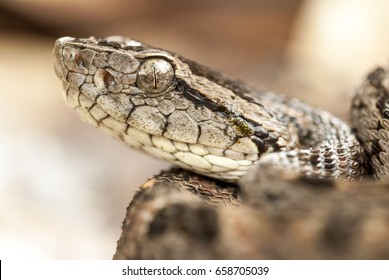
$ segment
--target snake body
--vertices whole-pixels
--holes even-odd
[[[307,184],[301,178],[309,179],[308,185],[320,185],[324,182],[353,181],[374,176],[384,181],[389,171],[389,76],[385,69],[379,68],[372,72],[358,89],[352,101],[351,110],[352,128],[329,113],[294,99],[263,90],[256,89],[223,73],[208,68],[174,53],[147,45],[125,37],[114,36],[101,39],[92,37],[85,39],[66,37],[57,40],[54,48],[55,72],[62,82],[66,101],[83,119],[130,146],[167,160],[178,166],[206,177],[174,171],[170,174],[163,174],[144,185],[129,207],[116,258],[250,258],[267,257],[254,239],[255,234],[264,235],[264,226],[272,227],[245,206],[240,214],[229,210],[216,211],[213,207],[240,204],[238,197],[231,184],[239,182],[243,196],[252,207],[259,207],[266,213],[269,207],[277,219],[298,205],[296,220],[305,221],[312,216],[304,216],[312,210],[312,215],[322,215],[321,210],[313,209],[314,205],[342,204],[345,195],[323,195],[324,201],[336,198],[336,202],[324,203],[313,199],[317,195],[284,194],[283,186]],[[221,232],[229,232],[237,242],[262,254],[227,253],[219,248],[229,248],[228,242],[220,236]],[[235,232],[220,228],[222,223],[232,223],[228,215],[242,220]],[[184,255],[182,247],[191,250],[193,244],[199,244],[199,255]],[[242,224],[249,225],[250,237],[241,235]],[[277,187],[282,189],[282,195],[269,193],[270,185],[277,193]],[[385,215],[376,218],[386,224],[389,215]],[[310,201],[309,206],[304,207],[301,197]],[[298,246],[312,246],[293,240]],[[190,194],[183,194],[182,189],[190,190]],[[296,257],[291,253],[281,257]],[[295,252],[296,248],[292,246],[290,252]],[[173,250],[170,244],[176,242]],[[214,181],[208,177],[219,179]]]

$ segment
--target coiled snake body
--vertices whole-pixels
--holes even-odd
[[[340,180],[359,180],[372,174],[383,181],[388,175],[389,106],[388,101],[389,78],[385,70],[380,68],[371,73],[355,95],[351,107],[353,129],[337,118],[326,112],[309,106],[297,100],[253,88],[224,74],[200,65],[171,52],[154,48],[134,40],[116,36],[103,39],[78,39],[66,37],[57,40],[54,50],[56,75],[62,80],[66,103],[80,114],[82,118],[98,127],[110,135],[132,146],[169,161],[176,165],[207,177],[203,177],[179,170],[164,173],[145,184],[135,197],[128,211],[128,218],[124,224],[124,231],[119,246],[116,258],[192,258],[269,257],[251,243],[247,247],[257,248],[249,252],[226,255],[229,247],[220,235],[230,231],[221,227],[220,215],[235,216],[236,212],[225,214],[217,212],[221,204],[240,204],[234,184],[239,181],[242,188],[242,195],[248,199],[247,207],[264,207],[263,196],[269,197],[269,185],[281,186],[281,193],[290,192],[283,186],[306,178],[311,185],[313,179],[331,185]],[[207,253],[197,255],[190,247],[194,244],[207,247]],[[256,217],[244,206],[238,211],[249,211],[238,215],[244,222],[245,217]],[[164,185],[161,190],[150,187],[160,183]],[[243,244],[253,236],[240,237]],[[182,189],[189,189],[191,193],[182,194]],[[249,230],[259,230],[252,223]],[[299,194],[306,194],[306,190],[300,190]],[[208,177],[219,179],[214,181]]]

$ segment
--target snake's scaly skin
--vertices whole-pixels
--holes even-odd
[[[355,93],[351,108],[352,129],[340,120],[326,112],[309,106],[297,100],[255,89],[222,73],[207,68],[173,53],[122,37],[78,39],[65,37],[57,40],[54,50],[56,75],[62,80],[66,101],[82,118],[129,145],[170,161],[179,166],[197,173],[176,169],[164,172],[144,184],[135,196],[128,209],[121,236],[114,259],[160,258],[191,259],[217,258],[303,258],[389,258],[387,238],[389,231],[389,196],[387,180],[389,169],[389,72],[381,67],[371,73]],[[370,173],[381,180],[373,182]],[[239,179],[239,189],[235,184]]]
[[[277,167],[291,169],[309,177],[357,179],[368,173],[366,158],[362,147],[347,125],[328,113],[311,107],[299,101],[264,91],[256,90],[241,82],[169,52],[151,47],[136,41],[121,37],[78,39],[66,37],[57,40],[54,51],[56,73],[62,80],[67,103],[89,122],[129,145],[170,161],[176,165],[211,177],[234,182],[241,178],[254,163],[273,164]]]
[[[243,192],[241,201],[237,199],[237,190],[233,185],[181,170],[166,171],[148,181],[140,188],[128,207],[122,233],[113,259],[385,259],[389,259],[389,244],[387,240],[389,233],[389,186],[381,181],[369,182],[367,187],[366,182],[309,180],[300,176],[283,176],[267,165],[266,170],[267,176],[258,176],[259,170],[254,168],[249,171],[250,177],[245,176],[240,184]]]

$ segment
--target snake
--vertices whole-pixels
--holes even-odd
[[[168,161],[181,169],[159,175],[144,184],[133,200],[128,210],[129,220],[122,225],[138,234],[129,238],[133,245],[131,258],[173,257],[167,253],[166,243],[177,242],[177,232],[169,233],[160,255],[151,249],[149,255],[139,252],[139,244],[148,249],[154,233],[162,230],[167,233],[165,221],[168,214],[161,214],[162,205],[168,201],[176,206],[180,198],[182,189],[191,189],[182,199],[184,207],[175,209],[174,222],[181,221],[178,227],[182,231],[186,220],[204,230],[201,234],[192,229],[190,239],[179,243],[179,247],[191,251],[194,235],[203,241],[211,242],[218,222],[212,220],[209,208],[213,204],[233,205],[241,203],[236,186],[246,187],[245,198],[259,197],[272,185],[293,185],[297,180],[300,184],[317,185],[336,185],[338,181],[349,186],[359,186],[365,179],[383,183],[389,174],[389,75],[385,68],[379,67],[370,73],[356,91],[352,99],[350,112],[351,126],[326,111],[311,106],[299,100],[254,87],[223,72],[214,70],[173,52],[151,46],[130,38],[119,36],[111,36],[104,38],[82,38],[64,37],[56,40],[53,52],[55,73],[61,80],[66,103],[85,121],[95,126],[105,133],[132,147]],[[187,219],[177,219],[177,215],[187,212],[187,207],[194,207],[206,200],[205,210],[194,215],[190,214]],[[166,188],[181,193],[174,198],[169,198],[170,193]],[[186,258],[181,249],[176,257]],[[164,185],[162,191],[152,185]],[[124,233],[122,244],[129,239]],[[211,256],[201,254],[196,257],[207,258]],[[246,255],[231,255],[239,258]],[[282,188],[282,193],[290,191]],[[251,206],[259,203],[254,201]]]

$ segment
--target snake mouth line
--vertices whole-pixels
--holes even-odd
[[[259,158],[258,153],[247,154],[227,149],[216,148],[196,143],[190,143],[169,139],[163,136],[153,135],[133,127],[127,123],[119,122],[107,113],[102,110],[97,104],[93,104],[88,109],[81,105],[72,107],[85,121],[98,127],[107,134],[115,138],[124,142],[130,146],[143,151],[159,158],[167,160],[177,165],[186,169],[194,169],[210,177],[234,182],[240,179],[247,171]]]
[[[127,134],[123,135],[123,140],[129,145],[145,151],[157,157],[170,161],[177,165],[186,169],[195,169],[210,177],[231,181],[235,181],[244,175],[247,171],[258,159],[258,154],[245,154],[232,151],[209,147],[201,144],[190,144],[178,141],[171,140],[164,137],[151,135],[130,126],[127,130]]]

